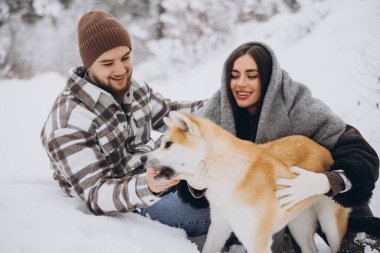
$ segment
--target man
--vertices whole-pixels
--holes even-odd
[[[163,117],[173,110],[192,112],[202,106],[204,102],[173,102],[156,93],[146,84],[140,84],[132,79],[131,39],[126,29],[110,14],[102,11],[93,11],[83,15],[78,24],[78,35],[79,51],[84,65],[70,70],[66,86],[54,103],[51,111],[41,133],[41,138],[51,163],[55,178],[63,189],[71,195],[73,191],[86,203],[88,209],[96,215],[107,215],[131,211],[151,206],[160,200],[160,195],[179,182],[175,180],[164,183],[155,180],[153,169],[144,170],[139,159],[142,153],[152,150],[157,146],[150,135],[152,130],[164,131]]]

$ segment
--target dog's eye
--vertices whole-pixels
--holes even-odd
[[[170,141],[169,141],[167,142],[166,142],[164,147],[167,148],[168,148],[174,143]]]

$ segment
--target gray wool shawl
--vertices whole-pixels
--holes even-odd
[[[292,80],[288,73],[282,70],[274,53],[271,48],[262,43],[252,42],[248,44],[258,44],[264,46],[271,55],[273,64],[270,82],[263,103],[259,119],[256,139],[256,143],[263,143],[277,139],[285,136],[294,135],[303,135],[312,139],[326,148],[331,149],[345,130],[346,125],[345,122],[332,112],[328,106],[318,99],[312,97],[311,92],[308,87]],[[197,114],[210,119],[232,134],[236,135],[236,129],[231,105],[228,100],[226,89],[229,85],[229,80],[225,80],[229,75],[227,72],[225,63],[223,71],[221,88],[210,98],[202,109]]]

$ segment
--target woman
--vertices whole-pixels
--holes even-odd
[[[373,216],[368,204],[379,175],[379,160],[377,154],[354,127],[348,125],[319,100],[312,97],[308,88],[302,84],[293,81],[287,72],[282,70],[272,50],[267,46],[261,43],[245,43],[232,52],[225,62],[222,79],[222,88],[208,101],[200,114],[212,120],[241,139],[249,140],[256,143],[265,143],[285,136],[297,134],[307,136],[330,150],[335,161],[330,172],[322,174],[318,173],[309,173],[300,167],[293,170],[299,175],[296,179],[285,181],[279,180],[278,184],[289,186],[284,190],[277,192],[280,202],[285,208],[289,208],[296,203],[310,196],[320,194],[326,194],[345,207],[354,207],[351,216]],[[272,248],[273,252],[297,252],[298,250],[286,229],[275,235]],[[312,182],[315,187],[309,187]]]

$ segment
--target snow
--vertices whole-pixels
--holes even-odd
[[[249,23],[236,28],[225,47],[216,49],[206,54],[202,62],[178,69],[173,66],[159,65],[159,59],[135,67],[135,76],[139,79],[146,80],[155,89],[167,97],[180,100],[190,100],[207,98],[219,87],[221,71],[224,60],[234,47],[244,42],[254,40],[262,41],[273,47],[283,68],[288,71],[293,78],[308,85],[312,90],[314,95],[324,101],[341,117],[348,123],[356,126],[380,155],[380,109],[376,107],[376,103],[380,103],[380,26],[380,2],[376,0],[364,0],[324,1],[313,3],[305,0],[301,12],[294,14],[286,13],[277,15],[267,23]],[[196,246],[186,239],[184,231],[166,226],[131,213],[110,217],[95,216],[89,213],[80,199],[66,197],[53,180],[47,157],[39,139],[39,133],[56,96],[65,84],[65,77],[51,72],[38,75],[29,80],[0,80],[0,114],[2,118],[0,128],[0,173],[0,252],[28,252],[33,253],[56,252],[126,252],[130,253],[171,252],[198,252]],[[380,216],[380,183],[378,182],[370,205],[375,216]],[[358,242],[368,243],[366,252],[375,252],[362,235],[358,235]],[[317,240],[320,252],[328,252],[319,240]],[[164,72],[157,75],[161,78],[155,78],[150,72]],[[163,47],[167,54],[173,53],[169,47]]]
[[[365,246],[364,251],[366,253],[379,253],[379,251],[371,247],[371,246],[376,244],[376,241],[369,238],[366,234],[367,233],[362,232],[361,233],[357,233],[355,238],[354,239],[354,243],[363,245]]]

